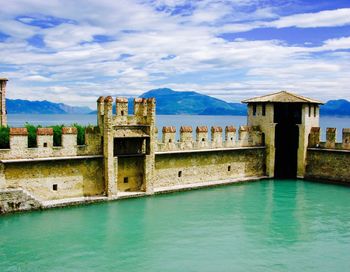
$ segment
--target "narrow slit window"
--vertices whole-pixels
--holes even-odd
[[[57,184],[53,184],[52,189],[54,190],[52,191],[57,191],[58,189],[58,185]]]
[[[124,183],[128,183],[128,177],[124,177]]]
[[[317,108],[315,104],[314,106],[314,117],[316,117],[317,113]]]
[[[124,111],[122,109],[121,114],[121,116],[124,116]]]
[[[169,139],[169,143],[172,143],[172,139]]]
[[[265,116],[266,114],[266,104],[262,104],[262,116]]]
[[[231,171],[231,166],[229,164],[228,169],[228,171]]]
[[[311,117],[311,105],[308,106],[309,112],[309,117]]]
[[[253,116],[256,116],[257,106],[256,104],[253,104]]]
[[[178,173],[178,177],[182,177],[182,171],[179,171]]]

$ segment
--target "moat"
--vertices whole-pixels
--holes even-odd
[[[185,192],[83,206],[7,215],[0,218],[0,231],[7,234],[0,236],[0,271],[207,271],[346,271],[350,265],[348,254],[350,247],[350,191],[348,187],[295,180],[267,180]]]

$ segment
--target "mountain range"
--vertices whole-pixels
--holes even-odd
[[[180,92],[165,88],[160,89],[156,89],[146,92],[139,97],[146,97],[144,98],[155,97],[157,102],[157,114],[177,114],[200,115],[246,115],[246,105],[241,103],[229,103],[219,99],[206,95],[191,91]],[[87,107],[70,106],[62,103],[55,103],[48,101],[32,101],[16,99],[7,99],[7,110],[9,114],[89,114],[95,114],[96,112]],[[338,100],[330,100],[325,105],[321,105],[321,115],[335,115],[350,116],[350,102],[344,99],[340,99]],[[129,99],[129,111],[132,112],[132,99]]]
[[[17,99],[6,99],[6,103],[7,113],[12,114],[88,114],[93,110],[88,107],[71,106],[61,103],[54,103],[46,100],[42,101],[33,101]]]

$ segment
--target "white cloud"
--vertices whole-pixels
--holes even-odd
[[[84,2],[63,0],[42,1],[36,0],[24,0],[22,1],[10,1],[0,19],[1,26],[13,37],[0,44],[1,67],[9,67],[8,72],[2,72],[1,76],[9,77],[9,96],[30,99],[44,99],[71,104],[82,104],[94,106],[96,98],[101,95],[115,95],[120,94],[134,96],[153,88],[169,86],[181,90],[195,90],[232,101],[237,101],[249,96],[282,89],[288,89],[304,94],[312,91],[315,95],[310,96],[328,97],[330,88],[336,90],[340,96],[350,99],[350,94],[348,90],[350,74],[348,69],[350,58],[348,53],[338,51],[350,48],[350,37],[342,37],[324,41],[323,45],[316,47],[291,46],[275,40],[259,41],[238,40],[229,42],[217,37],[218,32],[243,31],[271,24],[275,27],[294,26],[300,27],[348,23],[343,15],[346,9],[308,14],[301,14],[284,17],[271,22],[261,21],[267,18],[271,19],[276,17],[272,9],[264,8],[247,13],[238,10],[237,6],[249,5],[252,1],[195,1],[193,14],[189,16],[172,16],[167,12],[157,12],[153,6],[164,4],[173,8],[177,5],[189,3],[169,0],[153,1],[154,5],[148,5],[149,1],[127,1],[89,0]],[[51,16],[73,20],[75,24],[61,24],[55,27],[45,29],[20,23],[12,18],[26,14]],[[34,35],[42,35],[46,48],[37,48],[28,46],[26,39]],[[93,42],[94,35],[104,35],[112,40],[104,43]],[[242,24],[245,13],[250,21]],[[167,60],[163,58],[170,55],[175,57]],[[120,58],[124,53],[130,57]],[[313,54],[323,53],[314,58]],[[307,17],[313,18],[311,22]]]
[[[343,9],[326,10],[314,13],[305,13],[292,15],[283,17],[270,23],[266,24],[268,26],[280,28],[287,27],[298,27],[302,28],[319,27],[328,27],[341,26],[350,24],[350,8],[341,8]]]

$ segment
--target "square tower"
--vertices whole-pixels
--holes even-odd
[[[7,126],[7,120],[6,103],[6,86],[8,79],[4,78],[0,78],[0,126]]]
[[[265,140],[267,157],[266,158],[266,169],[268,177],[287,178],[303,177],[305,170],[305,162],[308,143],[308,136],[312,127],[319,127],[319,106],[322,102],[284,91],[241,101],[248,104],[248,126],[259,126],[262,132]]]

